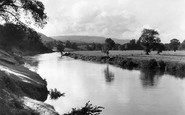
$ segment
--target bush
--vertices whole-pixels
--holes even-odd
[[[158,64],[156,60],[155,59],[151,59],[148,61],[141,62],[141,64],[142,68],[151,69],[156,69],[158,66]]]
[[[62,114],[65,115],[98,115],[103,111],[101,110],[105,108],[104,107],[98,106],[94,106],[91,104],[89,104],[90,102],[91,101],[87,102],[85,106],[81,108],[77,109],[78,108],[73,108],[71,112],[66,114]]]
[[[132,59],[127,59],[120,62],[122,63],[118,64],[123,68],[131,69],[136,68],[137,68],[139,64],[135,61]]]
[[[131,59],[128,59],[126,62],[125,67],[129,69],[132,69],[137,67],[139,65]]]
[[[49,95],[50,93],[50,98],[53,99],[58,99],[60,97],[65,95],[65,93],[62,93],[55,88],[56,89],[51,89]]]
[[[160,60],[158,63],[160,70],[165,70],[166,64],[164,61]]]

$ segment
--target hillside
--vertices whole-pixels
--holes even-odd
[[[54,39],[45,35],[41,33],[38,34],[41,36],[41,41],[42,39],[43,43],[51,42],[56,41]]]
[[[16,53],[18,52],[11,51],[13,52],[8,52],[4,50],[0,49],[0,101],[0,115],[52,115],[59,115],[55,111],[53,107],[43,102],[47,99],[48,93],[47,84],[45,80],[41,78],[42,77],[38,74],[34,72],[29,70],[29,69],[24,67],[21,62],[27,62],[27,57],[19,56],[21,55]]]
[[[72,42],[83,43],[94,43],[92,42],[97,43],[104,43],[104,42],[106,38],[105,37],[91,36],[84,36],[73,35],[69,36],[54,36],[51,38],[62,41],[64,42],[68,40]],[[124,40],[112,38],[115,42],[121,44],[127,43],[130,41],[127,39]]]

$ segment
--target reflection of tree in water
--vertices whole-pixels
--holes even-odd
[[[109,66],[108,64],[104,71],[105,78],[106,82],[110,82],[109,83],[113,81],[114,79],[114,73],[109,70]]]
[[[146,88],[156,86],[158,84],[159,80],[159,78],[165,73],[163,71],[151,70],[141,70],[141,75],[140,76],[141,82],[144,88],[145,87]]]

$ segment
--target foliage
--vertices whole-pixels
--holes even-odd
[[[71,43],[68,39],[65,43],[65,47],[70,48],[71,48]]]
[[[156,46],[154,46],[154,43],[160,43],[160,39],[156,36],[160,34],[155,30],[151,29],[144,29],[142,32],[142,34],[140,38],[139,39],[139,40],[141,44],[144,48],[145,51],[148,56],[150,51],[151,53],[151,49]]]
[[[130,58],[122,60],[121,60],[119,64],[122,68],[126,68],[132,70],[133,68],[137,68],[138,66],[138,62]]]
[[[107,38],[105,41],[105,45],[107,49],[108,47],[108,50],[112,50],[115,45],[115,43],[111,38]]]
[[[57,46],[57,50],[61,52],[65,51],[64,50],[64,47],[62,42],[58,42]]]
[[[131,39],[133,40],[130,40],[130,42],[122,45],[121,50],[143,50],[143,47],[141,45],[139,40],[137,40],[137,43],[135,39]]]
[[[78,49],[77,44],[76,43],[72,43],[71,46],[72,49]]]
[[[165,50],[165,45],[162,43],[156,43],[155,48],[156,46],[157,54],[163,53],[161,52]]]
[[[65,95],[65,93],[62,93],[55,88],[56,89],[51,89],[49,95],[50,93],[50,98],[53,99],[58,99],[60,97]]]
[[[107,54],[108,57],[109,55],[109,50],[112,50],[115,45],[115,43],[111,38],[107,38],[105,41],[105,43],[102,49],[102,52],[106,54]]]
[[[0,3],[0,18],[6,22],[10,22],[18,24],[20,24],[24,25],[25,24],[21,21],[21,17],[25,16],[24,17],[25,21],[23,21],[27,24],[31,24],[30,23],[34,22],[34,24],[40,27],[43,27],[46,23],[47,16],[46,13],[44,13],[45,8],[42,2],[41,2],[37,0],[1,0]]]
[[[180,45],[179,49],[181,50],[185,50],[185,39]]]
[[[154,59],[150,59],[149,61],[141,62],[142,66],[142,68],[151,69],[156,69],[158,66],[158,64],[156,60]]]
[[[34,30],[26,26],[22,25],[18,25],[11,23],[7,23],[3,25],[0,25],[0,47],[4,49],[10,50],[15,47],[19,48],[21,51],[25,51],[27,50],[37,52],[38,50],[38,53],[45,52],[49,51],[49,49],[45,47],[40,38],[40,35]]]
[[[21,26],[10,23],[7,23],[3,25],[0,25],[0,44],[5,47],[8,47],[8,45],[14,45],[22,41],[25,35],[26,34],[24,30],[26,28],[23,26]]]
[[[175,39],[170,40],[170,48],[171,46],[174,52],[178,49],[180,45],[180,41],[179,40],[174,38]]]
[[[105,108],[104,107],[98,106],[92,106],[94,105],[90,104],[90,101],[86,103],[84,107],[80,108],[76,109],[78,108],[73,108],[71,112],[69,113],[63,114],[66,115],[98,115],[103,111],[101,110]]]
[[[166,64],[164,61],[160,60],[159,62],[158,60],[158,63],[160,70],[165,70]]]

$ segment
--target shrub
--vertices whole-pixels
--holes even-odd
[[[122,63],[118,64],[123,68],[131,69],[136,68],[137,68],[139,64],[135,61],[132,59],[127,59],[120,62]]]
[[[166,64],[164,61],[160,60],[158,63],[160,70],[165,70]]]
[[[56,89],[51,89],[49,95],[50,93],[50,98],[53,99],[58,99],[60,97],[65,95],[65,93],[62,93],[55,88]]]
[[[123,69],[126,63],[126,60],[122,60],[124,61],[121,61],[119,65],[120,65]]]
[[[148,61],[141,62],[141,64],[142,68],[151,69],[156,69],[158,66],[157,61],[155,59],[151,59]]]
[[[139,65],[135,62],[133,62],[135,61],[131,59],[127,59],[125,66],[126,68],[131,69],[135,68]]]
[[[101,110],[105,108],[104,107],[98,106],[93,106],[92,104],[88,104],[90,103],[90,101],[86,103],[84,107],[80,108],[76,109],[78,108],[73,108],[71,112],[66,114],[62,114],[65,115],[98,115],[103,111]]]

